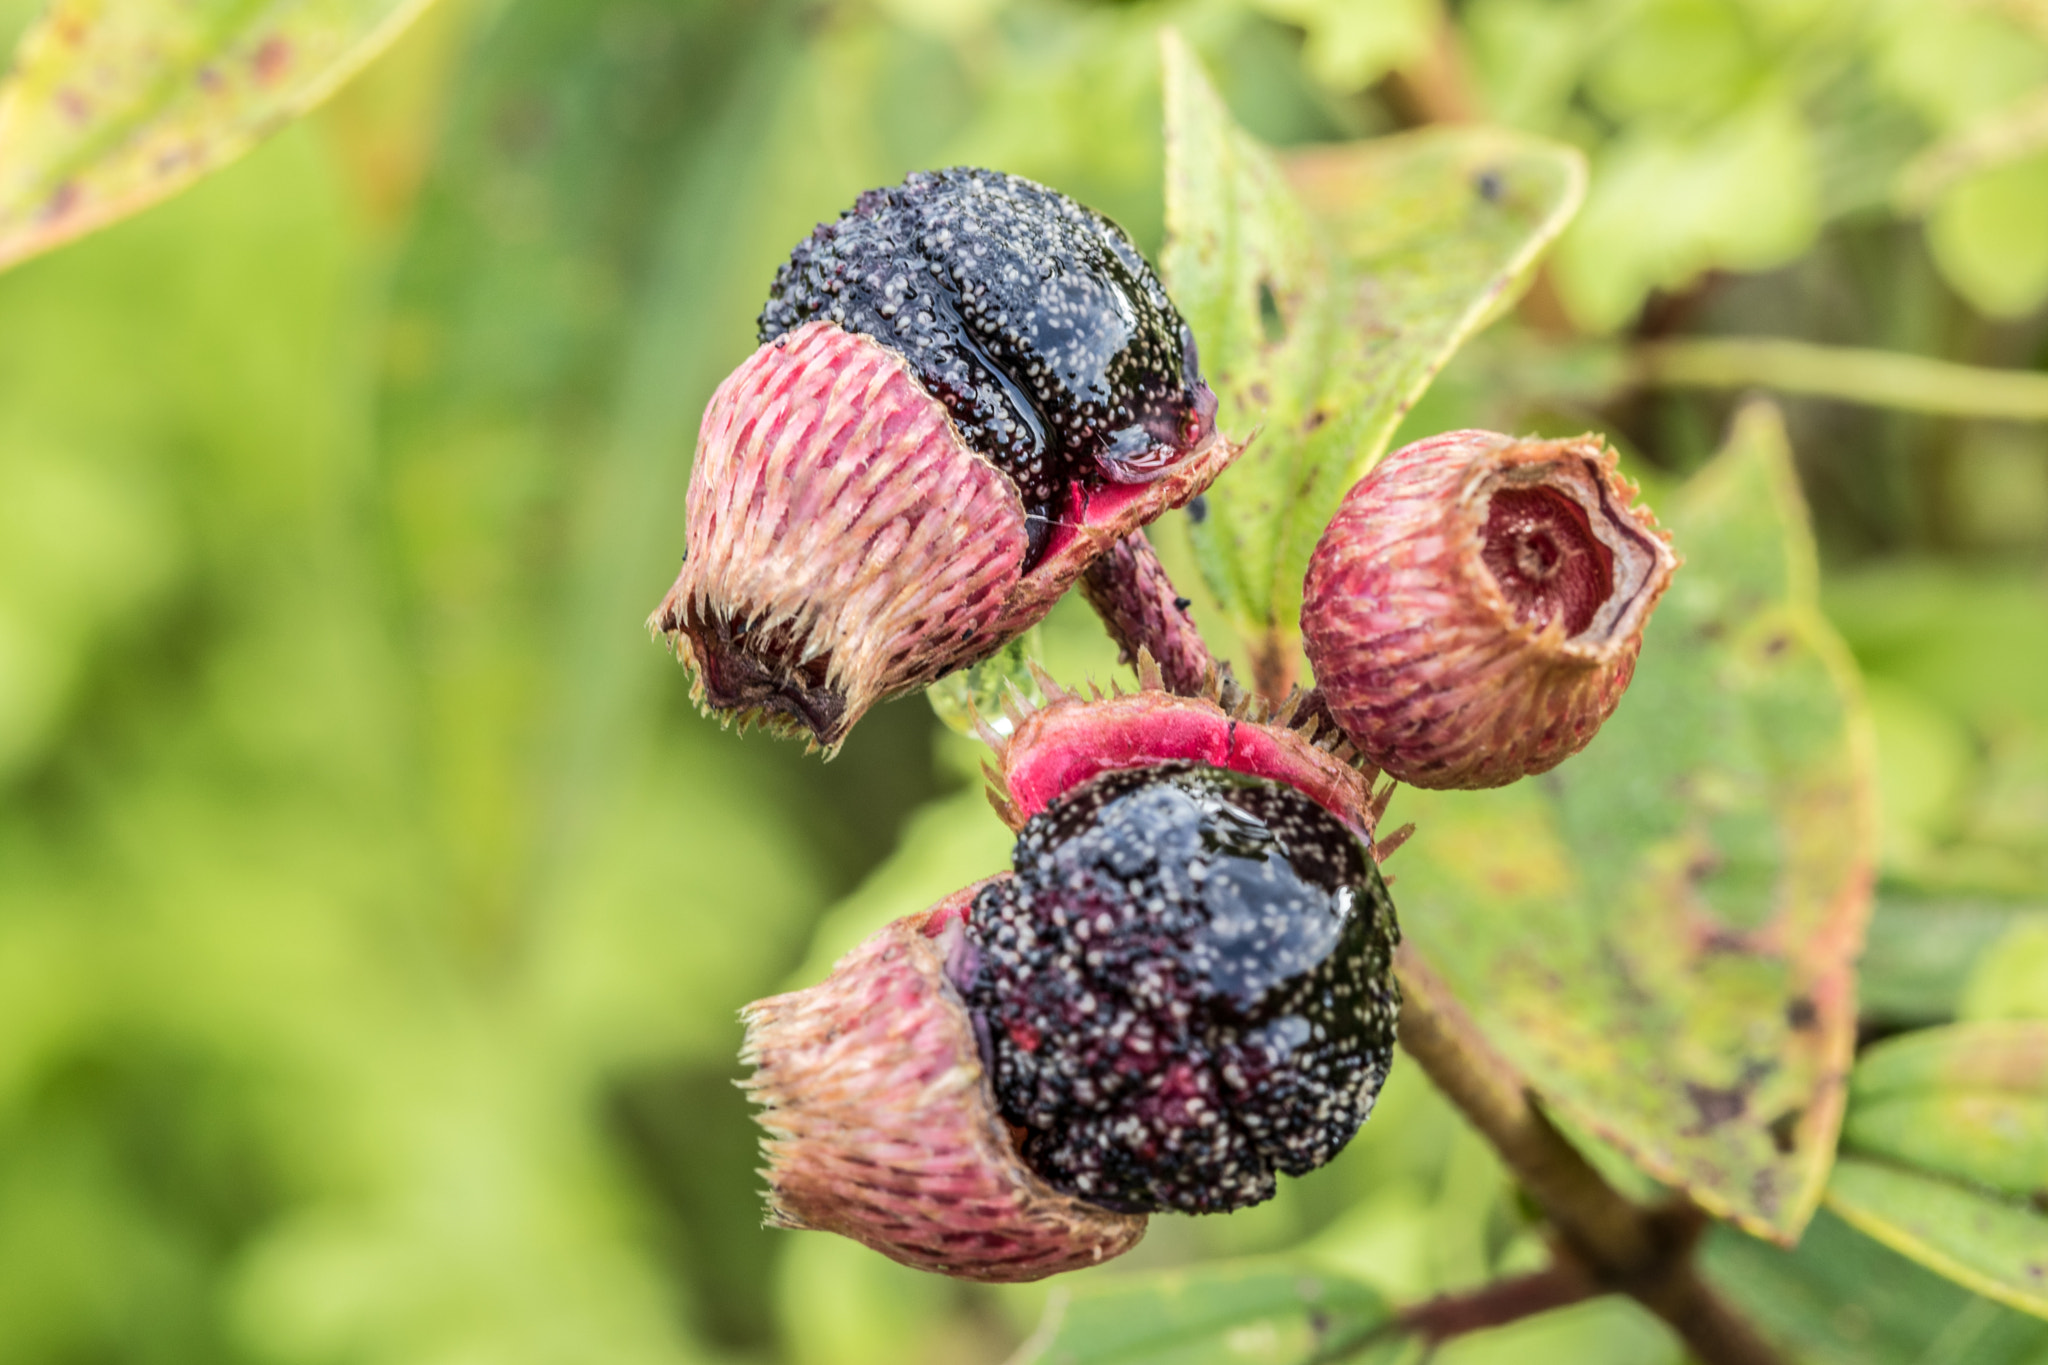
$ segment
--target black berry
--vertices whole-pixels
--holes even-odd
[[[820,225],[779,270],[758,323],[763,343],[816,319],[827,320],[898,350],[927,389],[946,405],[967,443],[1015,480],[1031,522],[1034,558],[1074,484],[1093,489],[1103,479],[1144,483],[1208,435],[1215,401],[1201,382],[1193,336],[1143,257],[1114,223],[1053,190],[1015,176],[971,168],[912,173],[901,185],[866,192],[836,222]]]
[[[1022,1156],[1054,1187],[1114,1210],[1218,1212],[1271,1198],[1277,1171],[1299,1176],[1331,1159],[1367,1117],[1390,1064],[1398,997],[1390,965],[1399,930],[1372,856],[1336,818],[1292,787],[1196,764],[1176,763],[1109,774],[1066,794],[1025,825],[1015,848],[1015,876],[989,887],[975,901],[953,973],[978,1025],[999,1108],[1022,1132]]]

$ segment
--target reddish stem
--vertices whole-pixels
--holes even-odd
[[[1569,1260],[1560,1260],[1541,1271],[1489,1284],[1467,1293],[1440,1296],[1402,1311],[1396,1322],[1401,1330],[1418,1336],[1428,1348],[1469,1333],[1508,1324],[1550,1310],[1581,1302],[1602,1292],[1600,1285]]]
[[[1122,662],[1134,664],[1141,649],[1148,651],[1159,666],[1166,690],[1179,695],[1198,695],[1216,663],[1188,612],[1188,599],[1180,597],[1146,537],[1142,531],[1132,533],[1095,561],[1081,579],[1082,594],[1103,620],[1107,631],[1120,647]]]

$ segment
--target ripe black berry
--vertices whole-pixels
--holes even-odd
[[[1030,523],[1033,562],[1074,485],[1149,481],[1209,435],[1215,399],[1201,383],[1193,337],[1143,257],[1114,223],[1059,193],[1015,176],[971,168],[912,173],[901,185],[866,192],[835,223],[821,224],[778,271],[758,326],[763,344],[820,318],[873,338],[901,354],[924,386],[945,404],[969,447],[992,461],[1017,484]]]
[[[1331,1159],[1367,1117],[1389,1067],[1398,999],[1390,964],[1399,930],[1371,854],[1338,820],[1294,787],[1190,762],[1113,772],[1062,795],[1024,826],[1015,849],[1015,874],[977,895],[952,972],[977,1024],[999,1109],[1021,1130],[1023,1159],[1054,1187],[1117,1212],[1220,1212],[1260,1202],[1273,1195],[1276,1171],[1299,1176]]]

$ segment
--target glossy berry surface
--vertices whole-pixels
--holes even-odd
[[[868,191],[835,222],[820,225],[778,272],[758,325],[763,344],[816,319],[872,337],[900,353],[923,385],[946,405],[967,443],[1016,481],[1039,547],[1074,485],[1149,481],[1209,435],[1215,401],[1200,381],[1193,337],[1147,263],[1116,224],[1054,191],[1015,176],[969,168],[914,173],[898,186]]]
[[[1300,1176],[1333,1158],[1366,1118],[1390,1063],[1398,998],[1390,970],[1397,933],[1392,906],[1365,846],[1329,813],[1292,787],[1195,763],[1174,763],[1107,774],[1060,797],[1024,826],[1015,849],[1015,877],[991,885],[975,899],[954,977],[976,1021],[999,1108],[1022,1133],[1022,1156],[1052,1186],[1117,1212],[1224,1212],[1271,1198],[1277,1172]]]

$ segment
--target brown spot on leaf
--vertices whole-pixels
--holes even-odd
[[[1325,411],[1319,408],[1310,412],[1303,421],[1302,430],[1305,434],[1314,432],[1327,422],[1329,414]]]
[[[1774,1174],[1770,1169],[1756,1171],[1751,1181],[1751,1195],[1756,1207],[1768,1216],[1775,1215],[1780,1203]]]
[[[1787,1003],[1785,1013],[1787,1023],[1793,1030],[1804,1031],[1814,1028],[1818,1021],[1818,1010],[1810,997],[1800,995]]]
[[[1685,1091],[1697,1114],[1697,1124],[1687,1135],[1698,1136],[1711,1131],[1722,1124],[1742,1117],[1748,1110],[1749,1097],[1761,1080],[1777,1069],[1777,1062],[1767,1060],[1754,1060],[1745,1064],[1741,1075],[1732,1087],[1722,1088],[1703,1085],[1692,1081],[1684,1082]]]
[[[281,36],[273,35],[261,42],[252,60],[253,71],[258,81],[267,86],[276,83],[290,68],[293,58],[291,44]]]
[[[66,217],[76,209],[83,194],[75,181],[67,181],[56,189],[42,210],[40,216],[42,223],[53,223]]]
[[[76,90],[66,87],[57,93],[55,101],[61,113],[74,124],[83,124],[91,117],[91,105],[83,95]]]
[[[1708,954],[1720,954],[1743,955],[1757,951],[1750,937],[1742,932],[1722,926],[1717,926],[1703,933],[1700,943],[1701,952]]]
[[[1697,1117],[1696,1133],[1708,1132],[1722,1124],[1742,1116],[1747,1107],[1747,1089],[1742,1087],[1722,1088],[1705,1086],[1689,1081],[1684,1086],[1688,1099],[1694,1107]]]
[[[1766,657],[1776,657],[1782,654],[1790,647],[1791,641],[1789,636],[1782,634],[1778,634],[1768,638],[1763,647]]]
[[[1775,1149],[1780,1156],[1791,1156],[1796,1149],[1797,1128],[1804,1110],[1795,1108],[1780,1114],[1766,1125]]]

